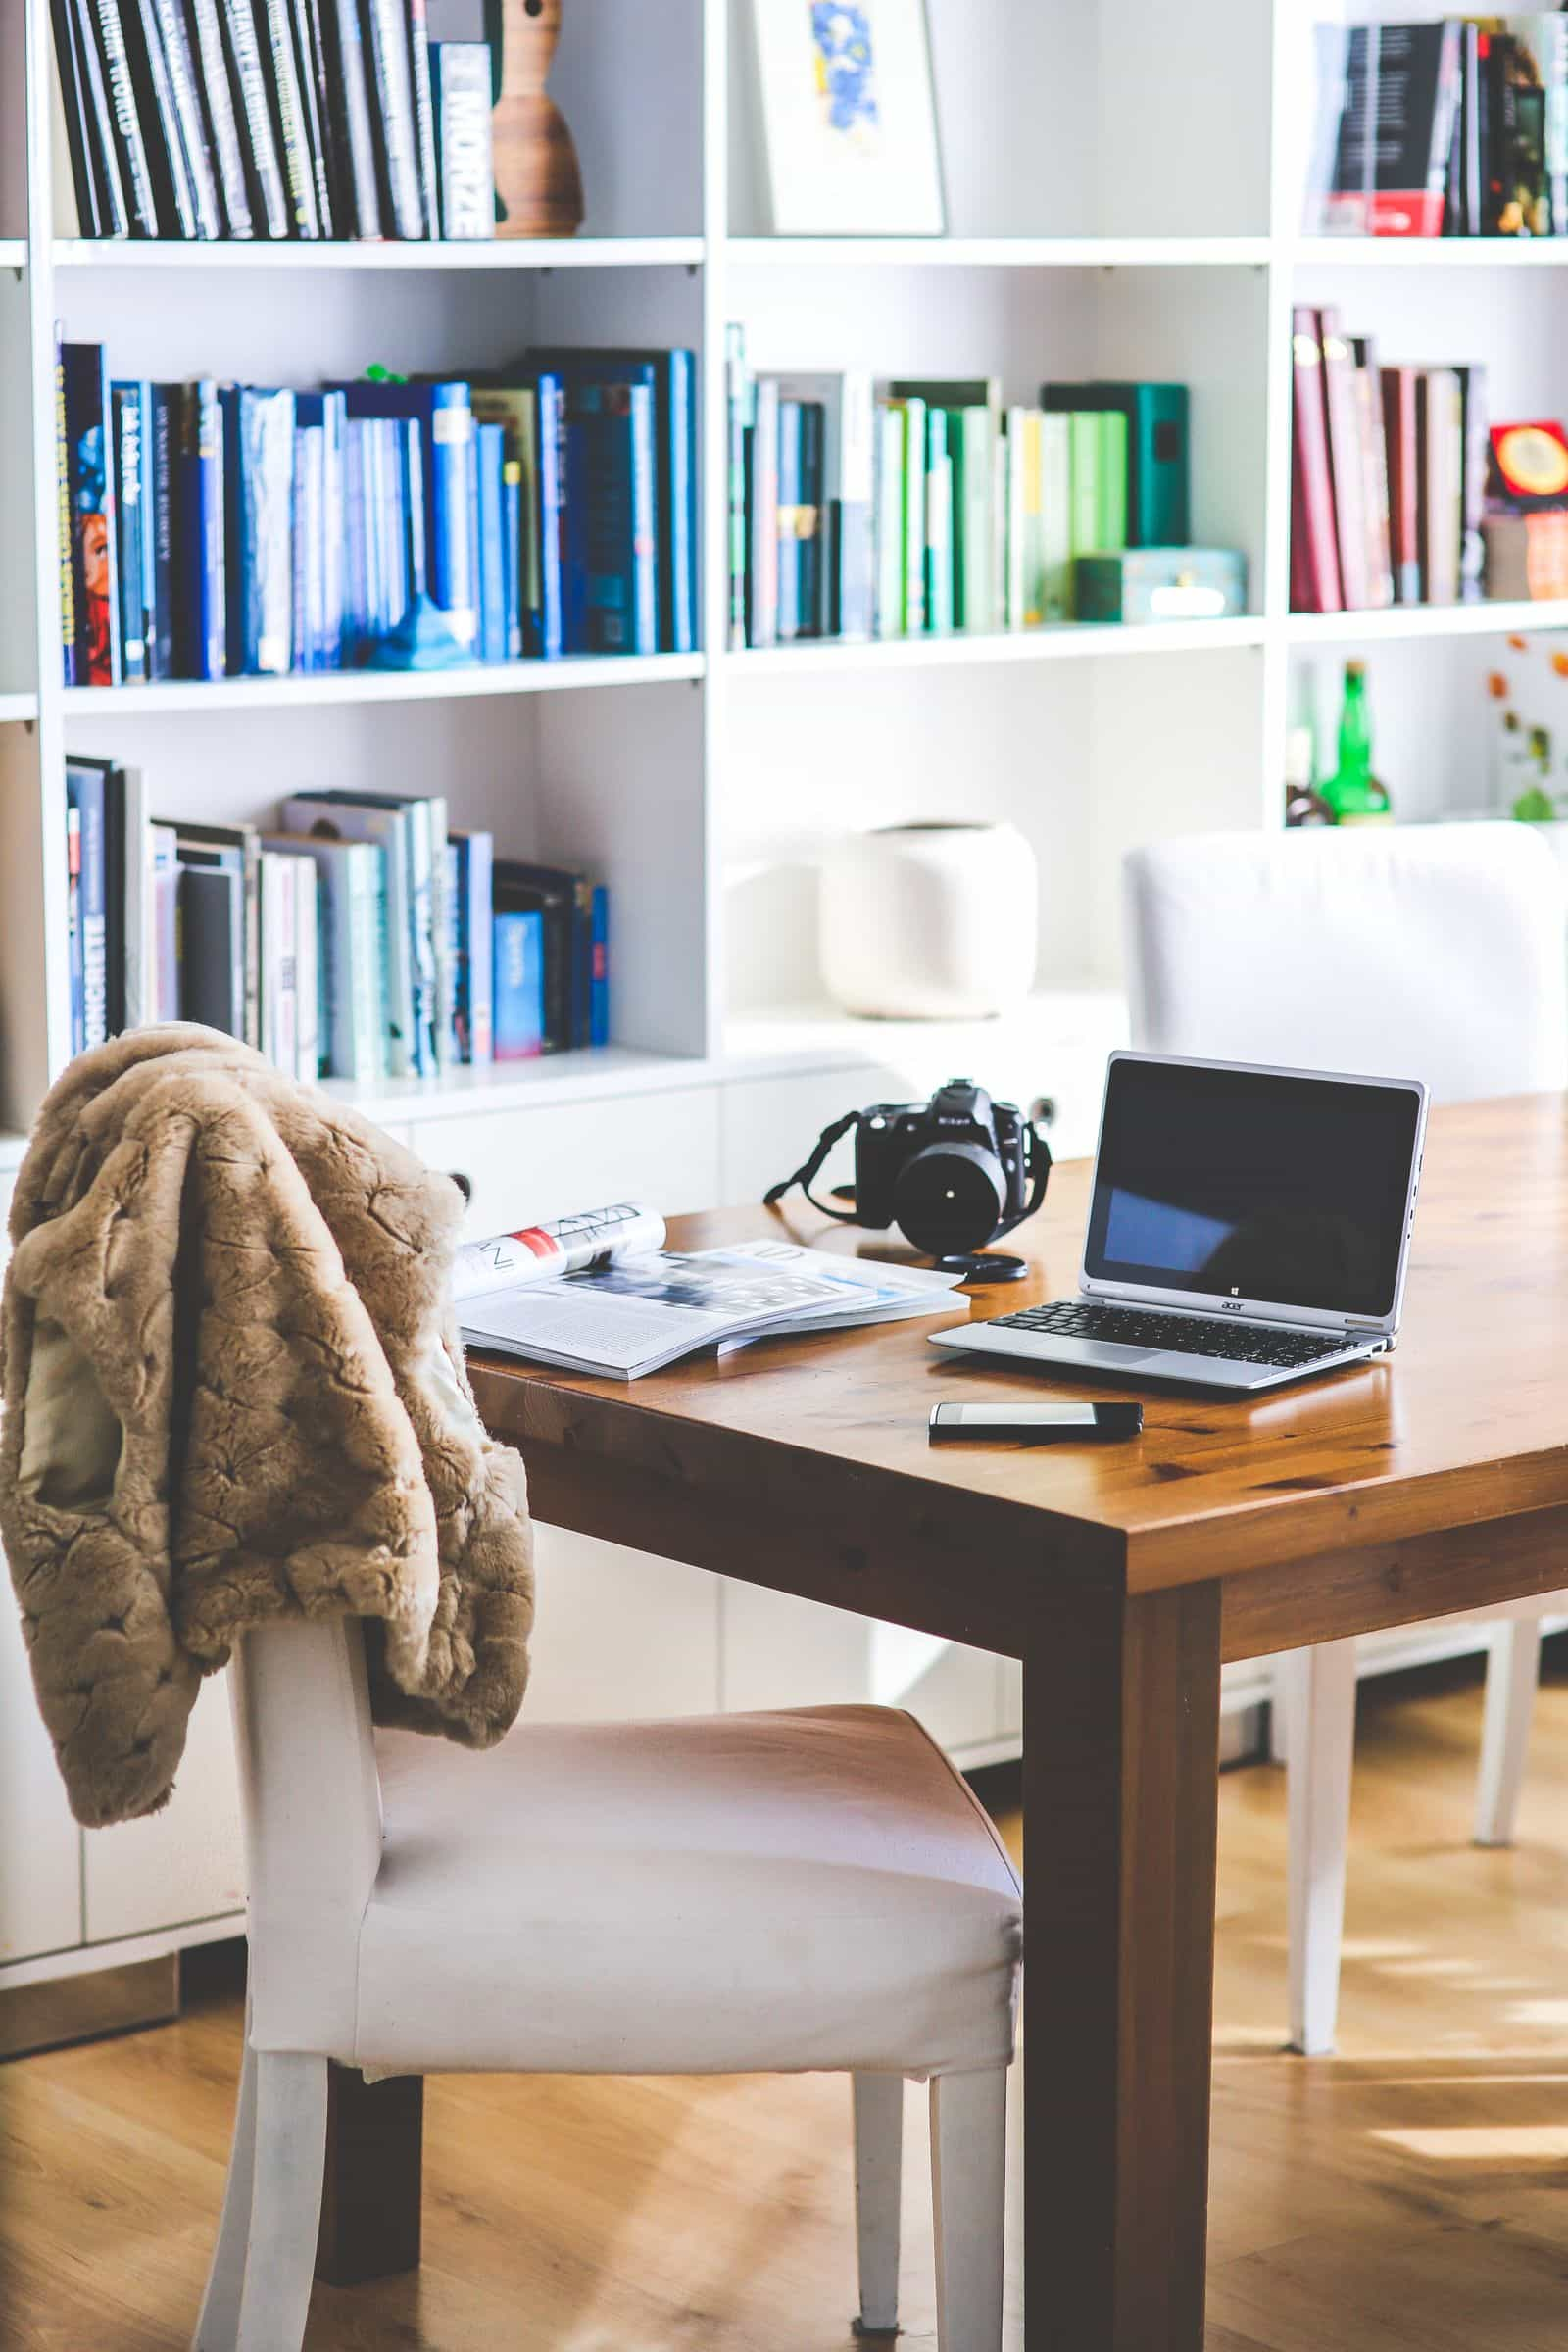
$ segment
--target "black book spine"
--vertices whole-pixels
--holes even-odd
[[[122,238],[129,234],[129,219],[114,122],[92,22],[91,0],[68,0],[68,11],[73,31],[81,91],[86,110],[87,153],[95,187],[102,235]]]
[[[198,236],[210,240],[221,237],[223,226],[216,175],[180,0],[155,0],[176,130],[185,155]]]
[[[146,524],[152,535],[152,606],[148,625],[148,676],[155,680],[175,676],[175,621],[174,601],[178,441],[181,387],[170,384],[155,384],[152,389],[151,450],[143,455],[148,510]]]
[[[279,133],[281,160],[294,234],[302,239],[315,241],[321,235],[314,173],[295,55],[289,0],[260,0],[265,13],[266,40],[263,60]]]
[[[268,95],[268,79],[251,0],[225,0],[221,17],[243,130],[242,150],[248,170],[254,220],[260,224],[261,235],[271,241],[289,237],[289,212]]]
[[[365,0],[372,79],[372,121],[379,124],[382,191],[393,233],[403,240],[417,241],[424,235],[406,25],[402,0]]]
[[[310,152],[321,238],[332,239],[337,234],[331,199],[331,178],[327,143],[319,24],[316,0],[293,0],[293,16],[303,114]]]
[[[438,201],[435,133],[430,70],[426,0],[407,0],[409,45],[420,185],[426,237],[433,239],[440,235]]]
[[[337,201],[343,227],[363,239],[380,239],[382,224],[362,30],[357,0],[322,0],[327,68],[326,91],[332,122],[332,145],[338,175]]]
[[[157,14],[157,0],[128,0],[125,33],[136,108],[146,136],[148,158],[156,198],[160,236],[194,240],[198,233],[196,210]]]
[[[234,239],[251,239],[254,227],[228,72],[223,50],[217,0],[188,0],[191,45],[199,67],[198,77],[212,155],[215,160],[226,235]]]
[[[115,143],[123,175],[132,234],[154,239],[160,234],[156,193],[151,163],[138,110],[127,44],[118,0],[92,0],[98,52],[113,122]]]
[[[70,0],[51,0],[53,38],[79,234],[97,239],[106,234],[100,213],[99,192],[90,153],[90,131],[85,98],[84,79]]]

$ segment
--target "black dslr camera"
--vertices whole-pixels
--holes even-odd
[[[1001,1278],[1020,1261],[977,1258],[975,1254],[1039,1209],[1053,1160],[1037,1119],[1024,1117],[1013,1103],[993,1102],[986,1091],[967,1079],[954,1079],[923,1104],[880,1104],[850,1113],[824,1131],[805,1165],[764,1197],[770,1206],[798,1183],[821,1213],[878,1230],[897,1224],[910,1244],[945,1267]],[[831,1150],[852,1126],[855,1130],[856,1172],[853,1210],[815,1200],[810,1189]]]

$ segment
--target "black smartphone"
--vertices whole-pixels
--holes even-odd
[[[1060,1399],[1054,1401],[984,1403],[939,1403],[932,1408],[929,1425],[929,1443],[975,1442],[1008,1443],[1023,1445],[1124,1439],[1138,1435],[1143,1427],[1143,1406],[1136,1402],[1117,1401],[1098,1402]]]

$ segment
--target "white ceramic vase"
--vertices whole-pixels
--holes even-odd
[[[1028,840],[1009,822],[909,824],[846,836],[826,857],[820,876],[820,948],[824,982],[832,999],[849,1013],[886,1018],[971,1019],[995,1016],[1023,1001],[1033,985],[1037,961],[1039,913],[1037,860]]]

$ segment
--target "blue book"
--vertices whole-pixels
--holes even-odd
[[[560,658],[565,649],[564,578],[566,423],[564,387],[558,373],[545,369],[536,380],[537,450],[536,454],[537,513],[532,521],[537,537],[538,609],[527,620],[526,632],[533,638],[527,650],[548,659]]]
[[[568,544],[584,574],[569,593],[573,624],[567,630],[568,651],[640,655],[658,650],[658,569],[652,392],[646,385],[578,384],[571,393],[566,501]]]
[[[323,564],[321,667],[332,671],[343,666],[343,634],[345,556],[345,501],[344,468],[346,429],[345,401],[339,393],[307,396],[319,403],[323,440],[323,487],[322,492]]]
[[[480,654],[485,662],[500,662],[508,658],[508,627],[504,504],[504,428],[498,423],[480,423],[476,428],[476,467],[478,487],[480,570]]]
[[[153,555],[151,529],[151,386],[146,382],[116,382],[111,385],[111,411],[114,457],[114,488],[118,541],[117,586],[122,678],[127,682],[142,682],[148,677]]]
[[[74,682],[85,685],[117,685],[122,679],[114,479],[109,383],[103,345],[63,342],[58,346],[62,377],[75,621]]]
[[[293,391],[225,385],[219,395],[223,416],[223,452],[226,533],[227,663],[229,674],[286,674],[293,653],[293,521],[295,406]]]
[[[144,466],[150,466],[149,562],[151,566],[149,677],[163,680],[176,675],[175,626],[178,472],[182,385],[156,383],[151,386],[150,455],[144,455]]]
[[[421,426],[412,417],[402,422],[399,455],[399,476],[404,509],[404,559],[406,587],[410,601],[428,596],[428,544],[425,515]]]
[[[522,605],[523,552],[522,527],[522,469],[518,462],[507,461],[503,467],[503,504],[502,511],[506,660],[521,660],[524,651]]]
[[[81,1051],[105,1043],[108,1035],[108,960],[107,938],[108,901],[107,816],[108,770],[104,763],[68,760],[66,768],[67,806],[77,812],[80,832],[80,865],[79,896],[82,976]]]
[[[178,550],[176,560],[175,622],[180,675],[216,680],[226,675],[225,497],[223,435],[218,384],[211,378],[181,386],[177,480]]]
[[[461,1062],[481,1067],[493,1060],[493,836],[488,832],[451,835],[448,848],[454,861],[453,898],[456,922],[455,1032]]]
[[[368,522],[368,483],[373,420],[353,418],[345,422],[343,454],[343,585],[342,659],[345,666],[358,663],[371,638],[371,606],[369,549]]]
[[[314,673],[324,666],[321,650],[324,633],[324,436],[320,423],[304,420],[309,395],[297,397],[294,450],[293,606],[293,668],[301,673]]]
[[[544,1032],[543,958],[543,917],[538,911],[498,913],[493,919],[494,989],[494,1059],[498,1063],[537,1057],[542,1052]]]
[[[780,643],[795,639],[801,632],[800,572],[796,516],[803,500],[803,426],[802,402],[781,397],[778,403],[778,554],[777,635]]]
[[[662,650],[692,652],[697,645],[697,486],[695,374],[694,354],[686,349],[643,351],[612,349],[549,350],[539,356],[572,385],[585,381],[646,384],[654,393],[654,431],[657,473],[656,525],[659,547],[659,645]]]
[[[415,418],[420,423],[431,600],[444,611],[460,645],[476,652],[478,584],[476,549],[471,528],[471,504],[475,483],[473,423],[466,382],[398,383],[376,380],[332,387],[345,391],[349,417]]]
[[[377,420],[378,506],[378,543],[381,570],[379,605],[384,632],[395,629],[406,613],[410,600],[408,500],[405,479],[407,445],[406,420],[386,418]]]
[[[592,946],[590,987],[590,1044],[595,1047],[608,1046],[611,1036],[609,890],[604,884],[598,884],[593,887],[591,925]]]

